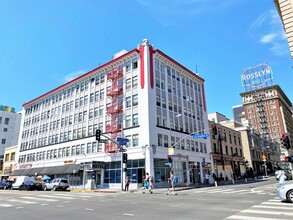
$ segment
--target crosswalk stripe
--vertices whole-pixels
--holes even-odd
[[[265,210],[265,211],[250,209],[245,210],[241,211],[241,213],[250,213],[259,214],[274,215],[290,216],[293,216],[293,212],[288,213],[275,211],[269,211]]]
[[[86,195],[75,194],[74,197],[89,198],[93,197],[92,196]],[[67,193],[57,193],[53,195],[58,195],[61,196],[59,195],[67,197],[72,197],[72,195]]]
[[[28,201],[14,199],[10,199],[6,201],[13,202],[14,202],[26,204],[35,204],[38,202]]]
[[[283,203],[281,201],[277,202],[264,202],[260,204],[267,205],[278,205],[282,204],[282,206],[288,206],[293,207],[293,205],[288,203]]]
[[[291,219],[287,219],[281,218],[283,219],[277,218],[266,218],[258,217],[250,216],[246,216],[235,215],[225,218],[227,219],[242,220],[289,220]]]
[[[12,207],[14,205],[8,204],[0,204],[0,207]]]
[[[27,199],[35,200],[44,201],[49,201],[54,202],[59,200],[53,199],[43,198],[29,197],[22,197],[20,198]]]
[[[272,209],[277,209],[292,210],[293,212],[293,206],[291,207],[287,207],[273,206],[268,206],[260,205],[257,205],[253,206],[253,208],[257,208]]]
[[[243,192],[248,192],[250,190],[237,190],[235,191],[225,192],[223,193],[229,194]]]
[[[56,195],[39,195],[37,196],[42,197],[55,198],[60,198],[60,196]],[[69,197],[65,197],[67,198],[63,197],[63,199],[67,199],[72,200],[77,198]]]
[[[206,192],[208,193],[217,193],[220,192],[218,193],[222,192],[226,192],[234,190],[232,189],[227,189],[223,190],[219,189],[221,190],[214,190]]]

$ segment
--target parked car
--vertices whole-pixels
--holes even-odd
[[[36,179],[34,177],[22,176],[18,176],[15,183],[12,184],[12,189],[19,189],[19,186],[26,181],[32,180]]]
[[[292,203],[293,203],[293,184],[282,184],[284,185],[280,185],[277,190],[277,194],[280,199],[286,200]]]
[[[3,190],[10,189],[12,188],[12,184],[15,182],[11,180],[4,180],[0,182],[0,189],[5,189]]]
[[[36,190],[43,190],[43,186],[42,182],[37,181],[33,180],[28,180],[24,182],[19,186],[19,189],[20,191],[23,190],[31,191]]]
[[[45,190],[55,190],[53,191],[60,190],[65,190],[63,191],[68,190],[66,189],[70,187],[70,186],[67,180],[68,179],[58,178],[55,179],[54,178],[51,182],[45,183],[44,191]]]

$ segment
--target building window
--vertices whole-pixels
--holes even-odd
[[[5,144],[6,143],[6,139],[2,139],[1,142],[1,144]]]
[[[5,123],[3,124],[8,125],[9,123],[9,118],[5,118]]]
[[[131,78],[127,79],[126,80],[126,90],[132,89],[131,88]]]
[[[133,135],[132,141],[133,139],[132,143],[133,141],[133,147],[134,147],[138,146],[139,142],[138,144],[139,140],[138,139],[138,134],[134,134],[136,135]]]
[[[137,126],[138,124],[138,114],[133,114],[133,126]]]
[[[132,87],[135,88],[138,86],[138,76],[134,76],[132,79]]]
[[[8,128],[4,128],[3,131],[6,132],[8,131]]]
[[[131,116],[129,115],[127,116],[126,117],[126,126],[125,124],[126,128],[132,127],[131,126]]]
[[[131,106],[131,97],[129,96],[130,97],[126,97],[126,108],[132,107]]]
[[[163,145],[162,142],[162,134],[158,134],[158,146],[162,146]]]
[[[133,95],[132,100],[132,104],[133,106],[137,106],[138,104],[138,95],[136,94],[137,95]]]

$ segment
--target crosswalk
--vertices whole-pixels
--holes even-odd
[[[205,189],[194,190],[193,193],[196,194],[200,193],[215,194],[223,193],[224,194],[231,194],[244,195],[251,194],[268,195],[276,195],[274,191],[273,190],[269,190],[265,189],[264,190],[254,189],[231,189],[213,188],[203,188]]]
[[[286,203],[277,198],[274,198],[260,204],[259,205],[255,205],[236,214],[228,217],[224,220],[282,220],[286,219],[288,220],[292,220],[293,218],[293,204],[291,203]]]
[[[28,194],[20,195],[16,197],[10,197],[2,198],[0,201],[0,211],[2,207],[3,208],[23,208],[23,206],[28,205],[40,205],[42,206],[50,204],[48,203],[53,203],[58,204],[58,202],[63,203],[67,203],[74,200],[86,200],[93,197],[104,197],[104,194],[96,193],[98,194],[88,193],[90,194],[69,193],[60,193],[56,192],[58,193],[46,194]]]

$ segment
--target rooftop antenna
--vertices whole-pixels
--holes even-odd
[[[197,64],[196,66],[196,73],[198,73]]]

